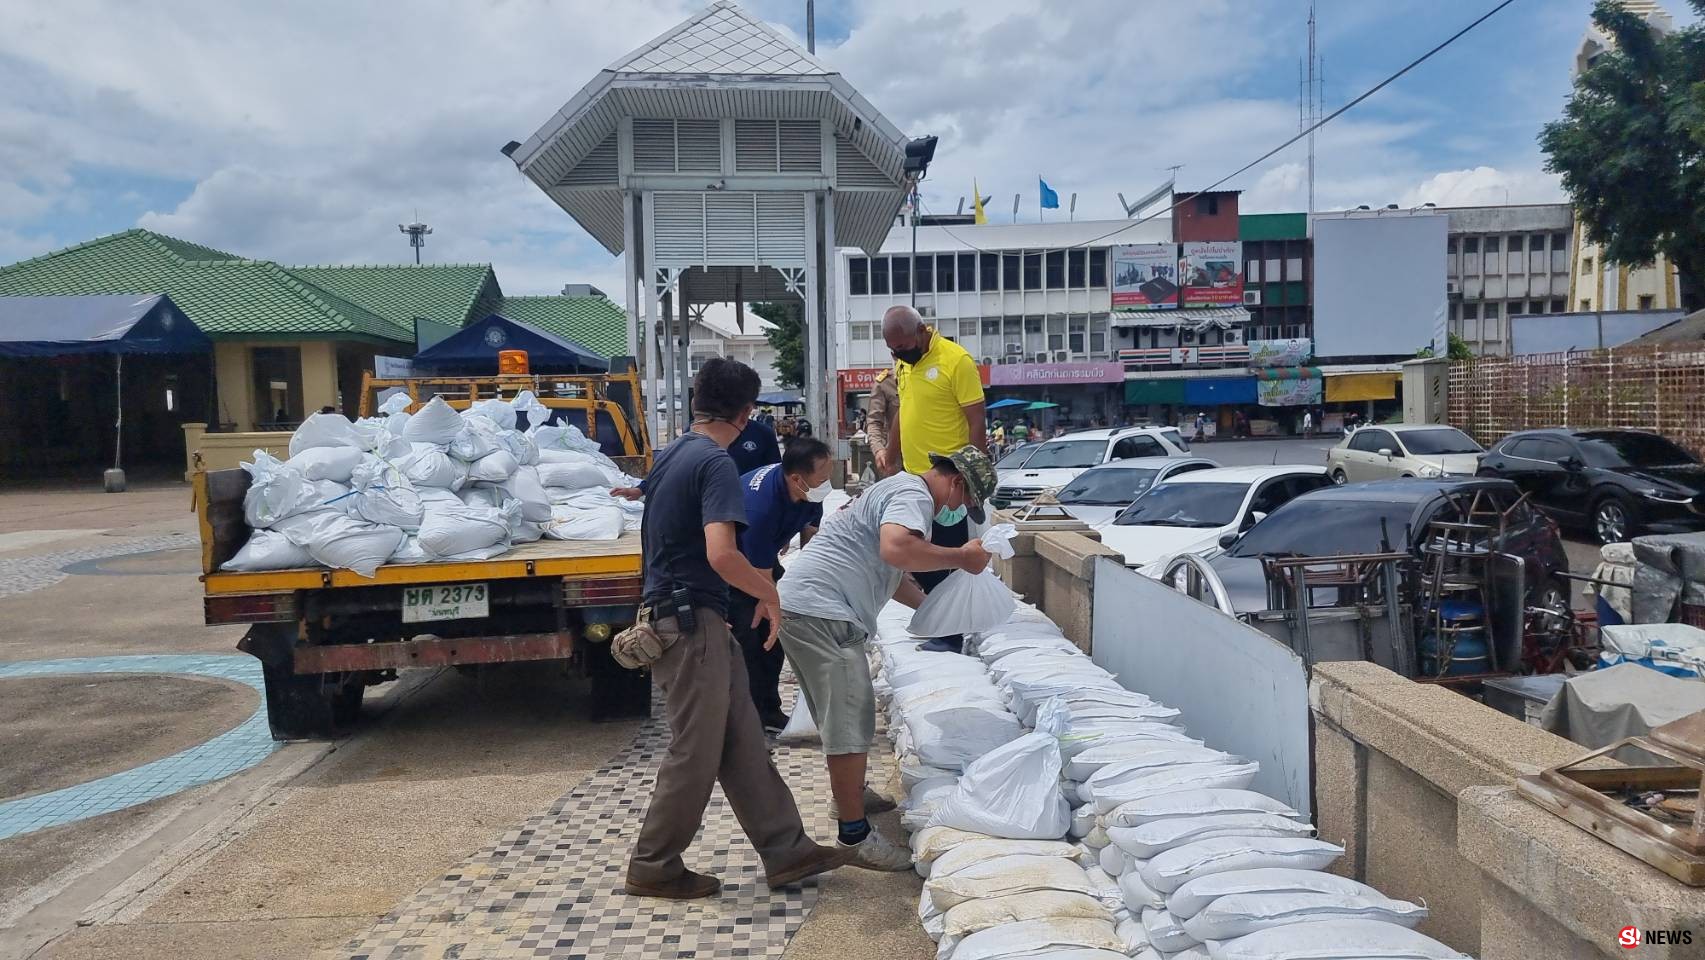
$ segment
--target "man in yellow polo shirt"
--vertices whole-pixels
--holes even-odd
[[[905,472],[920,475],[932,470],[931,453],[945,454],[970,444],[987,453],[985,399],[976,362],[965,349],[925,325],[916,310],[903,305],[890,308],[883,317],[883,337],[897,363],[896,378],[899,396],[899,413],[888,442],[890,463],[897,458]],[[944,510],[932,519],[931,542],[944,547],[959,547],[968,541],[968,522],[964,513]],[[960,653],[962,636],[930,638],[919,649]],[[926,593],[946,578],[948,571],[913,574]]]

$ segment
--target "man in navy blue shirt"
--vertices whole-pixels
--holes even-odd
[[[768,426],[752,418],[728,448],[728,452],[740,474],[744,475],[763,466],[780,462],[782,457],[775,432]]]
[[[739,533],[740,550],[755,569],[769,572],[777,582],[783,573],[777,558],[796,534],[803,545],[814,534],[822,518],[821,502],[832,490],[829,480],[831,457],[829,446],[809,436],[792,438],[779,462],[746,473],[742,478],[747,525]],[[771,623],[766,619],[754,624],[758,600],[731,586],[728,618],[744,655],[752,697],[766,732],[777,733],[786,726],[789,717],[782,710],[778,684],[784,655],[779,645],[771,641]]]

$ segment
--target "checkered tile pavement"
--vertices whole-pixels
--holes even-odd
[[[162,535],[128,538],[113,538],[106,542],[67,551],[0,560],[0,599],[52,586],[66,577],[65,567],[83,561],[196,546],[197,540],[193,534],[174,532]]]
[[[689,867],[721,877],[723,892],[714,900],[675,902],[629,897],[620,891],[627,860],[667,745],[667,728],[655,718],[643,728],[631,746],[543,814],[533,817],[401,905],[340,955],[352,960],[494,960],[513,958],[569,960],[778,957],[817,901],[816,883],[773,891],[763,883],[762,867],[719,788],[714,791],[701,830],[686,856]],[[819,840],[832,835],[827,777],[818,745],[776,748],[774,758],[806,818],[808,831]]]

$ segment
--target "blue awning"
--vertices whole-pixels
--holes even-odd
[[[1185,382],[1184,402],[1191,405],[1254,404],[1257,398],[1256,379],[1251,377],[1189,379]]]
[[[757,399],[757,403],[763,405],[781,406],[802,405],[804,401],[800,393],[795,391],[787,391],[783,390],[760,394]]]
[[[498,354],[506,349],[527,351],[530,371],[534,373],[583,373],[604,372],[609,369],[609,361],[584,347],[535,327],[494,314],[464,328],[414,355],[413,364],[415,371],[449,375],[460,373],[474,375],[494,374],[497,370]]]
[[[1002,409],[1017,406],[1025,406],[1029,401],[1009,398],[1004,399],[988,404],[985,409],[990,410]]]
[[[89,354],[172,354],[208,352],[212,347],[209,339],[165,294],[129,295],[0,296],[0,357],[40,357]]]

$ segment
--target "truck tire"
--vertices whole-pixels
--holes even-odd
[[[293,672],[293,660],[279,663],[263,663],[268,722],[274,740],[335,739],[347,733],[357,720],[365,688],[361,683],[342,679],[334,675],[298,675]]]

